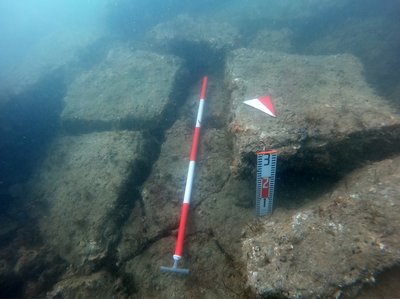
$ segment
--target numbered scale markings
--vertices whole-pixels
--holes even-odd
[[[275,180],[277,157],[277,152],[278,151],[274,150],[267,151],[257,152],[257,179],[256,202],[256,212],[257,216],[263,216],[272,214],[273,206],[274,189],[275,185]]]

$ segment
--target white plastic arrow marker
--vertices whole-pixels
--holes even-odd
[[[275,108],[272,102],[272,100],[270,96],[265,96],[263,97],[262,97],[255,99],[244,101],[244,103],[250,106],[260,110],[272,116],[272,117],[276,117],[276,113]]]

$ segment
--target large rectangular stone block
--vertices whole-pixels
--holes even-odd
[[[147,161],[151,153],[150,143],[140,133],[123,131],[121,132],[111,132],[86,134],[79,136],[68,136],[55,139],[50,149],[47,157],[38,171],[35,179],[31,182],[32,194],[31,204],[35,213],[43,239],[63,257],[73,264],[78,265],[88,262],[94,264],[106,258],[109,250],[118,239],[120,232],[120,226],[129,213],[131,207],[136,199],[134,190],[146,174]]]
[[[280,167],[311,168],[324,172],[336,172],[359,161],[361,156],[365,159],[373,158],[381,154],[395,151],[399,144],[399,131],[400,117],[384,99],[375,94],[365,81],[362,72],[362,66],[355,57],[347,54],[327,56],[305,56],[249,49],[241,49],[231,52],[227,60],[226,69],[227,82],[232,91],[232,121],[229,128],[235,137],[235,148],[241,169],[245,170],[246,166],[255,166],[248,161],[253,160],[254,151],[266,149],[278,149],[280,157]],[[265,95],[271,95],[277,111],[276,119],[243,103],[244,101]]]
[[[134,51],[121,47],[117,47],[110,50],[105,60],[101,63],[78,77],[70,86],[65,97],[65,107],[61,116],[63,125],[66,130],[74,132],[85,132],[107,130],[115,128],[122,129],[149,129],[156,128],[165,121],[168,116],[168,111],[173,112],[175,107],[179,104],[179,86],[183,79],[184,69],[182,60],[174,56],[157,54],[143,51]]]

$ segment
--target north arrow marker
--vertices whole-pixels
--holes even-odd
[[[273,117],[276,117],[276,111],[271,98],[270,96],[265,96],[254,99],[245,101],[244,102],[244,103],[261,111],[268,114]]]

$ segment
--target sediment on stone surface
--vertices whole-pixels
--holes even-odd
[[[253,217],[253,212],[249,208],[249,201],[253,190],[246,181],[231,180],[231,172],[232,146],[230,133],[223,129],[228,118],[226,111],[229,98],[224,95],[226,91],[220,78],[212,77],[207,95],[200,147],[196,167],[195,180],[183,260],[179,267],[190,268],[190,277],[180,278],[160,272],[159,266],[172,266],[172,256],[174,249],[189,160],[188,158],[192,141],[195,116],[197,111],[200,87],[198,83],[192,90],[191,95],[182,108],[178,119],[171,128],[166,131],[165,140],[160,151],[160,155],[142,189],[142,201],[136,203],[129,218],[124,226],[121,241],[117,249],[118,262],[121,272],[132,277],[136,284],[142,287],[134,294],[140,297],[152,297],[161,292],[167,296],[188,296],[192,297],[217,296],[236,298],[242,298],[244,293],[244,278],[241,271],[243,266],[237,258],[240,254],[240,239],[241,231],[248,219]],[[172,284],[173,279],[178,281]]]
[[[234,26],[227,22],[221,22],[200,17],[194,18],[187,15],[179,15],[174,19],[167,22],[158,24],[147,33],[147,39],[152,48],[159,52],[164,52],[171,53],[180,57],[186,60],[190,73],[200,77],[208,73],[217,71],[223,68],[226,51],[234,48],[240,39],[239,31]]]
[[[388,269],[384,269],[381,273],[378,274],[375,280],[369,284],[365,284],[360,291],[359,288],[353,289],[354,288],[346,289],[343,293],[345,298],[368,299],[372,299],[381,297],[386,298],[391,298],[395,295],[400,293],[400,287],[398,284],[398,280],[400,273],[400,266],[397,265]]]
[[[181,204],[185,186],[189,156],[193,136],[194,122],[197,111],[200,86],[198,84],[192,89],[190,98],[180,112],[180,116],[170,129],[165,132],[165,141],[161,147],[159,158],[154,164],[149,177],[142,186],[141,201],[136,202],[123,230],[123,235],[120,245],[118,246],[119,258],[123,260],[132,255],[145,244],[156,241],[160,237],[166,236],[168,232],[177,228]],[[228,134],[222,130],[212,128],[213,124],[220,126],[220,122],[223,118],[223,100],[222,96],[218,101],[210,102],[206,101],[206,108],[204,125],[199,153],[200,157],[197,165],[196,180],[196,185],[200,191],[192,196],[197,199],[193,202],[193,207],[199,205],[202,200],[221,190],[229,176],[230,152],[230,142]],[[211,86],[208,97],[222,94]]]
[[[34,298],[41,297],[53,284],[57,282],[68,267],[68,263],[64,260],[47,246],[42,244],[37,240],[37,232],[31,227],[29,230],[18,227],[18,230],[11,241],[9,241],[7,245],[1,244],[0,261],[0,298]]]
[[[400,117],[386,101],[375,94],[362,77],[362,67],[356,58],[350,55],[314,56],[293,55],[275,52],[265,52],[253,49],[238,49],[229,54],[226,67],[226,79],[232,93],[232,121],[229,128],[235,137],[234,146],[242,174],[255,166],[255,151],[271,148],[277,149],[280,156],[280,170],[295,168],[306,169],[311,167],[316,172],[336,174],[343,167],[347,169],[354,168],[357,164],[373,157],[377,144],[384,144],[377,153],[378,158],[390,154],[396,153],[400,143],[399,135],[391,132],[398,132],[400,125]],[[278,115],[275,119],[243,103],[243,101],[265,95],[272,96]]]
[[[399,107],[398,97],[393,94],[399,84],[399,78],[397,73],[394,73],[398,65],[397,58],[398,46],[399,42],[397,33],[398,21],[386,16],[367,18],[360,18],[357,16],[351,16],[344,22],[329,22],[325,26],[321,26],[314,36],[308,38],[303,36],[298,36],[295,42],[297,52],[310,55],[318,55],[344,52],[354,54],[362,61],[365,70],[364,74],[368,82],[375,87],[378,92]],[[368,5],[376,6],[379,10],[379,3],[372,1]],[[382,36],[391,41],[390,43],[382,43]]]
[[[166,135],[166,141],[162,147],[160,157],[155,164],[149,177],[143,185],[141,201],[136,202],[123,230],[123,237],[118,247],[119,259],[124,260],[142,252],[148,245],[171,234],[177,229],[187,173],[188,160],[187,154],[190,150],[192,131],[178,120]],[[203,157],[198,164],[196,176],[196,189],[192,194],[194,199],[192,205],[192,211],[198,210],[203,216],[210,212],[200,207],[203,201],[216,200],[216,195],[222,190],[229,178],[230,174],[229,164],[230,160],[229,149],[224,146],[229,144],[226,132],[209,128],[202,137],[202,144]]]
[[[192,130],[190,125],[181,121],[177,121],[165,135],[166,142],[162,145],[159,158],[155,163],[152,168],[151,174],[142,187],[141,197],[142,199],[134,204],[131,214],[123,229],[122,239],[118,249],[120,257],[123,260],[137,251],[144,243],[162,233],[166,228],[174,230],[177,226],[180,209],[181,199],[186,177],[187,165],[188,161],[187,154],[190,150]]]
[[[358,291],[360,281],[371,282],[382,265],[393,265],[390,256],[400,246],[395,241],[398,208],[395,204],[387,226],[379,201],[397,196],[399,190],[388,186],[399,171],[395,170],[382,182],[376,178],[384,175],[373,168],[367,181],[362,177],[352,177],[335,187],[333,183],[341,175],[370,160],[379,160],[398,152],[400,131],[397,114],[364,83],[360,64],[350,55],[300,56],[265,52],[278,51],[287,52],[300,51],[296,41],[303,26],[311,27],[322,19],[347,10],[349,0],[309,0],[253,1],[244,5],[242,0],[232,0],[230,5],[218,4],[212,18],[181,16],[155,26],[148,34],[143,44],[135,39],[138,32],[148,27],[130,15],[124,25],[132,45],[112,48],[105,59],[97,65],[92,52],[96,45],[86,48],[90,59],[66,65],[67,82],[81,70],[91,67],[71,85],[67,97],[79,95],[91,101],[74,98],[78,113],[62,121],[67,134],[79,134],[103,130],[114,136],[121,129],[144,131],[148,134],[122,132],[134,140],[90,143],[85,135],[57,138],[43,167],[38,173],[31,208],[52,251],[37,254],[32,248],[22,248],[14,255],[0,257],[1,271],[9,276],[3,285],[12,282],[15,289],[26,287],[22,297],[42,296],[49,285],[57,281],[52,291],[46,294],[50,298],[101,297],[244,298],[248,295],[245,285],[246,266],[260,267],[260,282],[254,270],[249,277],[249,285],[257,295],[275,297],[296,295],[308,291],[304,297],[312,297],[318,292],[339,298],[343,289],[334,289],[338,281]],[[171,266],[177,231],[198,99],[199,85],[195,89],[194,96],[181,108],[187,88],[185,82],[195,80],[216,68],[223,68],[226,52],[236,47],[241,46],[267,51],[237,50],[228,59],[227,83],[232,93],[232,99],[221,91],[212,95],[214,86],[227,87],[211,75],[202,136],[183,260],[179,266],[190,269],[191,274],[184,278],[161,273],[158,266]],[[285,185],[277,186],[276,200],[312,202],[297,211],[277,210],[271,221],[253,221],[255,150],[276,147],[280,151],[278,180],[285,181]],[[341,29],[318,41],[302,40],[312,48],[320,48],[324,52],[345,53],[337,44],[355,44],[377,56],[388,51],[376,51],[376,40],[363,41],[370,31],[380,37],[379,23],[366,19],[365,24],[353,26],[350,31],[363,31],[358,36],[341,36]],[[242,104],[244,100],[264,95],[267,90],[277,99],[278,119],[272,119]],[[148,69],[161,73],[153,64],[163,69],[170,61],[179,74],[187,73],[160,91],[165,82],[148,80],[156,77]],[[142,97],[140,101],[129,97],[135,94],[146,94],[153,90],[168,94],[167,103],[151,93],[151,101]],[[137,149],[135,145],[150,136],[160,137],[155,148],[156,154],[146,145]],[[251,238],[255,242],[244,259],[240,260],[242,244],[240,237]],[[0,229],[1,243],[20,229],[12,224]],[[285,191],[289,171],[294,184],[303,186]],[[33,67],[33,77],[17,76],[24,84],[37,76]],[[70,267],[63,277],[58,278],[68,264],[53,251],[67,259]],[[130,105],[138,104],[138,115],[132,116]],[[378,59],[382,74],[387,75],[385,63]],[[346,239],[352,229],[360,233],[352,239]],[[276,278],[270,285],[254,286],[250,283],[269,282]],[[133,51],[132,47],[150,49],[155,52]],[[334,179],[320,180],[322,174],[332,175]],[[163,21],[175,12],[169,11],[162,14]],[[136,67],[143,67],[136,75],[129,72]],[[305,176],[309,183],[305,185],[298,176]],[[392,163],[386,163],[381,169],[389,169]],[[30,270],[38,265],[47,269]],[[255,260],[244,266],[246,258]],[[162,73],[162,79],[173,77]],[[155,25],[157,17],[148,22]]]
[[[315,298],[331,296],[339,294],[348,286],[358,290],[363,283],[373,282],[377,273],[400,262],[399,242],[396,232],[400,227],[398,215],[400,211],[399,183],[400,177],[400,157],[375,163],[355,171],[343,178],[333,190],[311,203],[295,211],[277,210],[274,215],[258,224],[256,230],[247,230],[243,243],[243,259],[247,264],[248,285],[260,296],[279,294],[285,297],[294,298],[300,297]]]
[[[240,266],[234,261],[230,261],[220,249],[214,239],[209,236],[208,232],[196,232],[187,234],[187,250],[188,254],[185,254],[184,260],[180,263],[180,267],[189,269],[191,273],[187,276],[179,276],[172,274],[165,273],[160,271],[159,266],[161,265],[171,267],[172,263],[171,249],[175,243],[175,237],[170,237],[162,239],[155,243],[139,256],[128,261],[125,266],[125,271],[132,274],[132,280],[141,286],[137,291],[135,295],[143,298],[150,298],[158,295],[161,293],[167,297],[185,298],[188,297],[198,298],[207,297],[216,297],[243,298],[243,277],[241,277]]]
[[[48,292],[45,297],[50,299],[63,298],[128,298],[127,291],[120,279],[118,279],[106,272],[99,272],[88,275],[80,275],[70,276],[66,275],[63,279],[53,286],[53,289]]]
[[[178,48],[181,43],[195,44],[199,45],[202,44],[213,50],[215,52],[226,49],[230,49],[234,47],[239,37],[238,29],[228,23],[220,22],[216,20],[212,20],[202,17],[194,18],[188,15],[178,15],[174,20],[159,24],[150,30],[147,35],[150,42],[166,48]]]
[[[231,1],[229,5],[225,5],[223,9],[215,12],[214,18],[225,20],[240,24],[242,28],[246,28],[253,29],[253,32],[267,24],[271,24],[277,26],[287,25],[290,21],[296,23],[308,22],[315,19],[319,20],[325,16],[329,16],[333,14],[340,14],[348,7],[348,0],[339,0],[334,2],[327,0],[320,1],[316,0],[300,0],[295,2],[288,0],[275,1],[271,2],[261,1],[253,1],[248,3],[244,6],[241,0]]]
[[[60,137],[55,140],[46,159],[31,184],[32,195],[29,204],[39,224],[40,232],[45,242],[70,263],[76,266],[86,265],[90,268],[102,264],[109,256],[110,251],[119,239],[120,233],[119,225],[125,220],[131,207],[137,198],[135,189],[143,180],[147,176],[149,159],[152,154],[151,140],[143,138],[142,134],[135,132],[121,131],[119,132],[109,132]]]
[[[293,34],[292,30],[290,28],[274,29],[270,28],[270,29],[259,30],[255,36],[250,36],[249,41],[247,47],[250,48],[258,49],[270,52],[272,51],[276,51],[290,53],[294,51],[294,48],[292,44]]]
[[[128,129],[132,130],[144,129],[151,130],[170,123],[171,114],[179,106],[185,91],[182,87],[187,81],[185,68],[183,62],[180,58],[169,55],[162,55],[146,51],[132,51],[128,48],[123,46],[117,46],[109,50],[106,58],[98,65],[80,75],[70,86],[65,97],[65,107],[61,116],[63,128],[70,133],[78,133],[94,131],[115,130]]]

